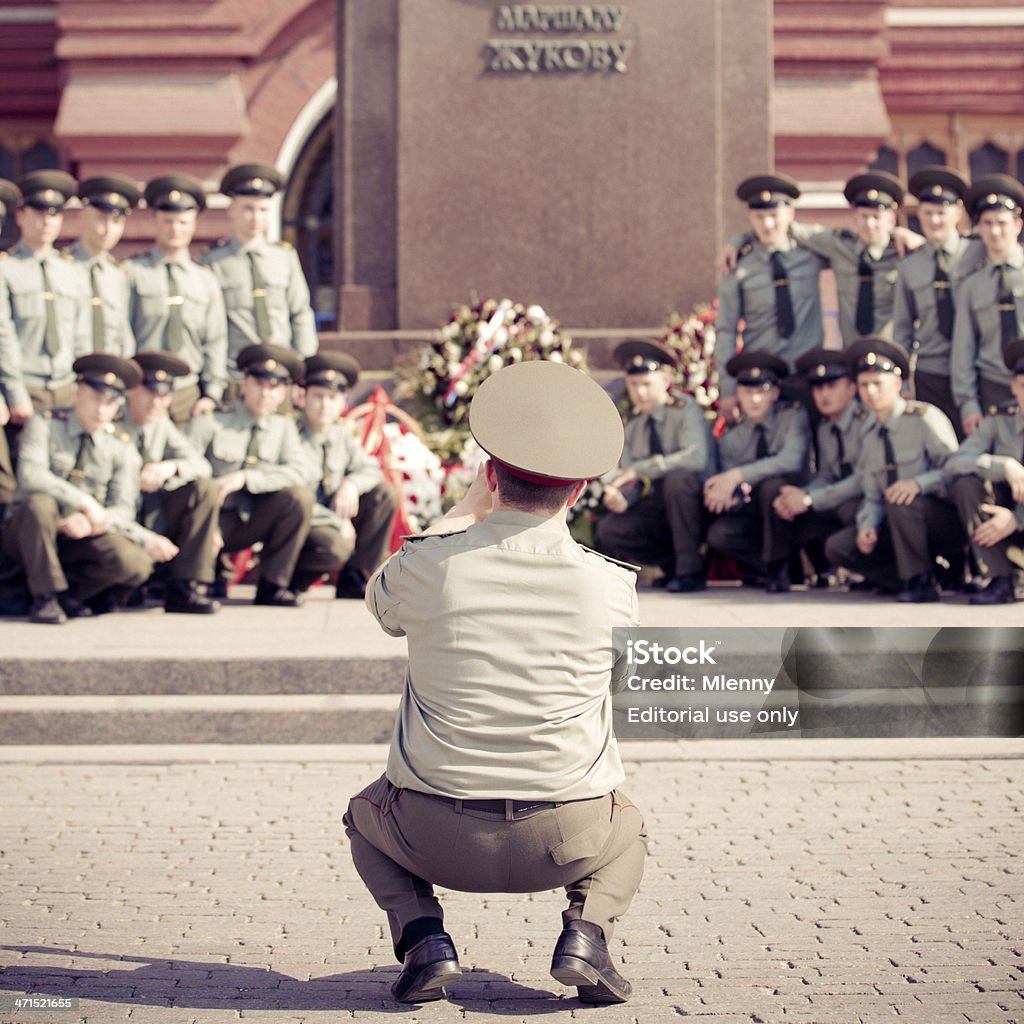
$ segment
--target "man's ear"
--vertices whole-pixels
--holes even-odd
[[[497,491],[497,477],[493,460],[487,459],[484,465],[485,482],[489,491],[493,493]]]

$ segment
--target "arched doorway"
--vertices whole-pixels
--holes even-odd
[[[334,142],[333,111],[329,111],[311,132],[300,152],[290,176],[282,207],[282,237],[296,248],[308,282],[319,329],[330,330],[335,327],[337,316],[337,291],[334,279],[334,258],[333,243],[334,225],[333,150]]]

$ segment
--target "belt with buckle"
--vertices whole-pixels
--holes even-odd
[[[436,798],[455,805],[456,811],[469,811],[498,814],[506,816],[529,811],[539,811],[551,809],[562,806],[562,802],[503,799],[460,799],[435,794]]]

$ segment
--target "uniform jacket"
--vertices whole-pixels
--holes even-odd
[[[836,424],[823,417],[817,426],[817,454],[815,475],[804,489],[812,498],[814,508],[818,511],[832,511],[848,500],[861,497],[862,487],[858,467],[863,437],[872,417],[857,400],[852,400]],[[832,426],[838,426],[843,448],[843,460],[851,471],[844,477],[839,455],[839,447]]]
[[[651,415],[639,414],[627,421],[621,464],[623,469],[633,468],[639,476],[652,480],[660,479],[670,472],[681,470],[702,474],[708,472],[712,449],[709,426],[702,409],[695,400],[687,398],[660,405]],[[649,451],[649,421],[653,416],[664,453],[651,455]]]
[[[744,480],[753,486],[772,476],[785,475],[802,482],[809,475],[810,425],[805,410],[797,404],[788,405],[777,402],[764,421],[769,454],[767,458],[757,459],[758,436],[754,422],[746,419],[727,427],[718,440],[718,461],[722,471],[742,467]]]

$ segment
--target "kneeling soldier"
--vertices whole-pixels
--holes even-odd
[[[627,422],[621,466],[604,489],[603,501],[609,513],[597,525],[596,548],[622,561],[659,564],[668,580],[667,590],[677,593],[705,590],[706,580],[702,553],[702,478],[710,462],[710,432],[701,408],[692,398],[675,399],[671,394],[671,368],[677,364],[673,354],[658,344],[640,341],[620,344],[614,354],[625,370],[627,392],[636,414]]]
[[[3,538],[5,555],[24,569],[32,599],[30,617],[33,622],[56,624],[66,622],[67,616],[112,610],[129,591],[149,579],[154,564],[146,553],[120,532],[134,520],[139,483],[139,458],[127,435],[113,424],[126,389],[139,383],[141,375],[136,363],[114,356],[95,354],[79,358],[72,367],[78,376],[74,407],[32,416],[22,433],[18,469],[18,492]]]
[[[169,415],[175,378],[189,375],[191,369],[183,359],[165,352],[139,352],[135,360],[143,374],[142,382],[128,391],[125,427],[141,457],[140,496],[137,518],[126,532],[142,546],[155,563],[165,563],[167,579],[164,607],[167,612],[208,614],[217,611],[220,605],[200,591],[198,585],[214,583],[215,542],[218,524],[219,494],[208,462],[174,424]]]
[[[790,590],[788,566],[790,543],[788,524],[776,517],[772,504],[785,484],[801,484],[806,476],[811,432],[806,412],[797,404],[778,405],[780,381],[789,374],[784,360],[765,351],[749,351],[731,358],[726,371],[737,380],[736,394],[742,416],[737,424],[729,425],[718,441],[718,461],[723,470],[708,479],[704,488],[705,507],[717,517],[708,530],[708,546],[766,574],[765,589],[771,594]]]
[[[225,595],[234,571],[228,555],[261,542],[260,577],[254,604],[297,607],[300,597],[289,588],[300,552],[309,532],[314,496],[308,485],[307,456],[302,447],[294,421],[277,413],[291,381],[302,381],[303,363],[292,351],[273,345],[251,345],[240,351],[237,365],[242,372],[241,401],[230,411],[198,416],[189,426],[188,437],[211,464],[221,503],[219,525],[224,547],[216,593]]]
[[[977,564],[990,581],[986,588],[969,599],[972,604],[1010,603],[1015,600],[1015,577],[1017,567],[1009,556],[1011,545],[1024,548],[1024,381],[1024,340],[1022,336],[1004,347],[1004,360],[1012,375],[1011,383],[1015,404],[1004,407],[1001,413],[984,418],[978,428],[946,462],[946,472],[952,479],[952,488],[962,521],[969,535]]]
[[[292,589],[301,592],[323,575],[340,568],[336,591],[337,598],[363,598],[368,577],[387,557],[393,518],[398,505],[395,491],[384,479],[379,463],[359,445],[347,424],[340,421],[349,389],[358,381],[359,366],[353,359],[342,353],[323,352],[305,359],[305,387],[302,414],[298,423],[299,434],[309,457],[311,476],[308,482],[317,494],[311,529],[293,578]]]
[[[860,465],[864,496],[855,524],[828,538],[826,553],[833,565],[848,567],[887,586],[891,584],[891,558],[885,550],[883,524],[887,526],[900,582],[899,601],[917,603],[940,600],[932,567],[940,557],[963,574],[963,536],[954,505],[948,500],[944,465],[957,446],[955,432],[948,418],[935,406],[901,398],[901,388],[909,370],[909,356],[901,346],[884,338],[868,337],[859,340],[845,350],[849,371],[856,374],[861,401],[875,416],[863,439]]]

